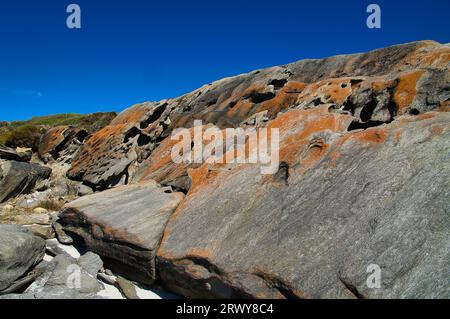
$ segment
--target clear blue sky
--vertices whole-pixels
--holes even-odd
[[[26,119],[32,116],[68,112],[87,113],[101,111],[119,111],[135,103],[179,96],[214,80],[260,68],[288,63],[305,58],[319,58],[337,54],[360,52],[399,43],[428,39],[450,43],[450,0],[319,0],[253,0],[186,0],[180,1],[124,0],[7,0],[0,3],[0,120],[13,120]],[[382,30],[371,30],[366,27],[366,6],[371,3],[378,3],[382,8]],[[66,28],[66,7],[71,3],[80,4],[82,11],[82,30],[70,30]]]

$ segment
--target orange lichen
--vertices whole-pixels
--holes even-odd
[[[450,101],[446,101],[441,103],[438,109],[439,112],[450,112]]]
[[[422,77],[424,71],[413,71],[415,72],[406,73],[399,76],[399,82],[395,90],[394,96],[394,100],[397,106],[397,110],[400,115],[404,113],[404,109],[410,106],[414,99],[417,93],[416,88],[418,80]]]
[[[388,134],[387,128],[386,127],[383,127],[379,128],[372,128],[364,131],[356,132],[350,135],[350,140],[352,140],[368,144],[379,144],[385,142],[387,138]]]
[[[322,158],[328,148],[327,143],[311,144],[311,138],[319,133],[327,130],[335,132],[345,132],[352,119],[348,115],[330,114],[327,107],[319,107],[308,110],[292,110],[283,114],[276,119],[269,123],[268,128],[279,128],[281,136],[280,155],[280,161],[285,162],[292,166],[300,164],[302,171],[310,167],[320,159]]]
[[[59,126],[61,127],[56,127],[49,130],[42,138],[39,147],[39,154],[43,155],[48,153],[52,150],[58,145],[64,141],[64,132],[69,128],[66,126]]]
[[[299,103],[316,98],[321,98],[327,100],[328,103],[332,103],[341,104],[350,96],[352,92],[352,88],[350,83],[350,79],[344,78],[340,78],[336,79],[330,79],[321,81],[308,85],[300,95],[299,95],[297,103]]]
[[[111,122],[111,126],[128,124],[132,124],[137,122],[141,120],[145,115],[148,112],[149,108],[148,106],[141,104],[137,104],[121,113]]]
[[[423,68],[427,67],[442,68],[447,66],[450,61],[450,48],[446,47],[437,47],[438,43],[431,41],[423,41],[419,48],[410,54],[404,59],[403,64],[410,65],[417,68]]]
[[[287,83],[278,93],[274,98],[269,100],[262,103],[260,107],[257,108],[256,113],[264,111],[269,111],[269,116],[273,116],[283,110],[287,109],[291,105],[295,103],[297,99],[299,94],[303,91],[306,86],[306,83],[292,81]]]

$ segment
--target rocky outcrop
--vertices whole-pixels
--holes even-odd
[[[28,162],[32,159],[32,154],[31,150],[21,151],[20,152],[14,149],[1,145],[0,146],[0,159],[16,161],[21,162]]]
[[[167,174],[174,174],[180,179],[171,184],[186,187],[187,171],[181,172],[179,166],[171,166],[178,172],[173,172],[165,165],[157,168],[165,173],[158,176],[153,170],[156,158],[161,158],[166,149],[161,149],[163,143],[168,144],[167,138],[174,129],[181,127],[191,127],[195,119],[203,120],[205,125],[213,124],[221,128],[244,126],[248,125],[261,126],[291,108],[307,109],[328,105],[330,112],[352,115],[352,129],[363,129],[389,123],[404,114],[419,114],[432,110],[448,110],[450,94],[448,66],[450,47],[430,41],[425,41],[391,47],[360,54],[338,56],[320,60],[305,60],[282,66],[260,70],[214,82],[184,96],[155,103],[138,104],[123,112],[107,127],[93,135],[79,151],[68,174],[70,178],[82,181],[98,190],[103,190],[113,186],[125,184],[144,178],[153,178],[164,184],[168,183]]]
[[[23,227],[12,225],[0,225],[0,294],[11,286],[29,270],[40,262],[44,256],[45,252],[45,241],[42,239],[33,235]]]
[[[49,162],[51,159],[58,160],[63,163],[70,163],[78,149],[89,135],[88,131],[84,129],[68,126],[59,126],[48,130],[42,137],[39,146],[38,153],[40,158],[45,162]]]
[[[137,298],[137,290],[127,279],[150,285],[159,279],[164,286],[183,296],[193,298],[449,298],[449,208],[450,92],[450,47],[429,40],[391,47],[367,53],[338,56],[320,60],[306,60],[253,72],[214,82],[179,98],[135,105],[121,113],[108,126],[80,141],[71,127],[54,128],[41,141],[41,158],[72,164],[66,176],[77,181],[76,195],[87,195],[65,205],[53,227],[60,241],[69,244],[81,242],[90,250],[100,255],[108,266],[120,276],[115,279],[102,273],[103,280],[117,286],[130,298]],[[170,154],[176,142],[169,137],[176,128],[189,128],[192,136],[194,120],[203,120],[202,131],[214,126],[223,131],[228,127],[280,129],[279,167],[274,175],[261,175],[261,164],[174,163]],[[380,271],[380,287],[367,285],[374,267]],[[78,293],[58,289],[56,294],[79,297]],[[94,271],[87,267],[86,274],[98,273],[94,262]],[[246,142],[245,151],[251,150],[250,137]],[[88,296],[96,295],[97,288],[93,286]]]
[[[111,187],[117,185],[127,184],[129,180],[129,172],[132,168],[131,165],[147,157],[154,148],[168,124],[162,120],[169,110],[168,104],[164,102],[158,103],[145,103],[131,108],[123,112],[112,121],[110,125],[101,130],[88,139],[86,143],[77,154],[71,168],[68,173],[68,176],[73,179],[82,181],[87,185],[97,190],[103,190]]]
[[[172,193],[170,188],[161,188],[154,180],[144,183],[120,187],[92,195],[86,196],[68,204],[61,213],[59,222],[63,225],[66,232],[82,238],[88,250],[95,252],[107,260],[110,267],[125,275],[129,278],[149,285],[156,279],[155,268],[155,255],[167,221],[184,196],[180,193]]]
[[[450,114],[433,112],[415,117],[407,115],[390,124],[375,128],[347,132],[346,128],[352,121],[352,116],[330,113],[326,107],[312,110],[291,110],[270,123],[268,127],[281,127],[280,172],[271,177],[261,175],[257,165],[238,165],[229,170],[221,169],[220,165],[205,165],[190,172],[193,183],[190,193],[172,217],[166,229],[158,255],[158,268],[164,283],[174,291],[188,297],[201,298],[213,297],[222,298],[241,297],[264,298],[448,298],[450,281],[448,266],[450,255],[448,248],[450,224],[448,151],[450,147]],[[380,289],[371,289],[366,285],[367,269],[372,263],[381,267],[382,285]]]
[[[13,161],[0,162],[0,203],[2,203],[9,199],[17,196],[21,194],[27,194],[31,192],[39,181],[49,178],[52,171],[50,168],[41,166],[37,164],[24,163]]]

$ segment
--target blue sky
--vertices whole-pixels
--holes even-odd
[[[21,120],[33,116],[68,112],[85,113],[101,111],[119,111],[135,103],[179,96],[214,80],[265,67],[284,64],[305,58],[320,58],[338,54],[360,52],[395,44],[419,40],[430,39],[445,43],[450,41],[450,1],[446,0],[338,0],[305,1],[299,0],[223,0],[186,0],[180,1],[120,0],[6,0],[0,3],[0,120]],[[382,30],[371,30],[366,27],[366,7],[371,3],[378,3],[382,9]],[[82,11],[82,30],[71,30],[66,27],[66,7],[71,3],[80,4]]]

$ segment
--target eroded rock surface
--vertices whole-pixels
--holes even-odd
[[[175,128],[192,127],[194,120],[203,120],[205,125],[213,124],[221,128],[251,125],[260,126],[291,108],[307,109],[328,105],[331,112],[349,114],[354,120],[350,129],[364,129],[392,122],[398,116],[409,113],[417,115],[434,109],[448,110],[450,97],[448,65],[450,58],[450,47],[430,41],[424,41],[395,46],[361,54],[345,55],[319,60],[305,60],[278,67],[269,68],[217,81],[181,97],[153,103],[138,104],[123,112],[108,126],[89,139],[76,155],[68,177],[81,181],[99,191],[150,176],[163,184],[173,184],[164,174],[158,175],[153,172],[155,158],[161,158],[160,152],[167,151],[160,147]],[[186,174],[180,173],[179,167],[173,166],[175,173],[168,167],[158,167],[160,171],[177,177],[176,185],[186,186]]]
[[[155,279],[155,255],[167,221],[185,195],[178,193],[172,193],[170,189],[162,188],[154,181],[119,187],[106,191],[83,197],[66,205],[65,209],[60,214],[60,221],[67,233],[79,236],[83,239],[88,250],[92,251],[109,260],[110,267],[113,267],[131,279],[147,284],[152,283]]]
[[[178,98],[138,104],[119,114],[110,124],[91,136],[71,127],[58,127],[50,130],[41,140],[41,159],[71,164],[67,176],[77,181],[76,195],[87,195],[65,206],[54,226],[60,240],[69,244],[82,238],[88,249],[100,255],[112,270],[126,278],[149,285],[159,278],[164,286],[185,297],[220,298],[242,297],[259,298],[450,298],[449,180],[450,78],[449,71],[450,47],[429,40],[390,47],[366,53],[339,56],[318,60],[305,60],[220,80]],[[278,173],[262,176],[260,164],[228,164],[174,163],[170,153],[176,142],[169,137],[176,128],[189,128],[192,137],[194,120],[203,120],[202,131],[214,126],[223,131],[230,127],[278,128],[281,135]],[[368,271],[374,265],[381,270],[381,288],[373,289],[367,285]],[[3,207],[6,212],[33,198],[24,195],[14,203]],[[39,197],[48,191],[43,185]],[[6,177],[4,164],[0,174]]]
[[[84,129],[68,126],[59,126],[61,127],[50,128],[42,137],[39,146],[38,155],[44,162],[48,162],[51,160],[57,160],[64,163],[70,163],[73,157],[89,135],[88,131]]]
[[[184,296],[192,297],[317,298],[448,298],[450,282],[448,262],[450,255],[449,245],[450,215],[450,168],[448,164],[450,145],[450,113],[429,113],[418,117],[404,116],[392,124],[361,131],[346,132],[345,123],[351,122],[351,117],[323,112],[316,110],[288,111],[268,125],[282,129],[280,173],[270,177],[261,175],[258,166],[248,165],[234,166],[231,171],[222,170],[216,165],[206,165],[190,172],[194,184],[188,196],[170,220],[158,254],[158,268],[166,285]],[[380,265],[382,272],[382,289],[369,289],[366,283],[367,267],[372,264]]]

